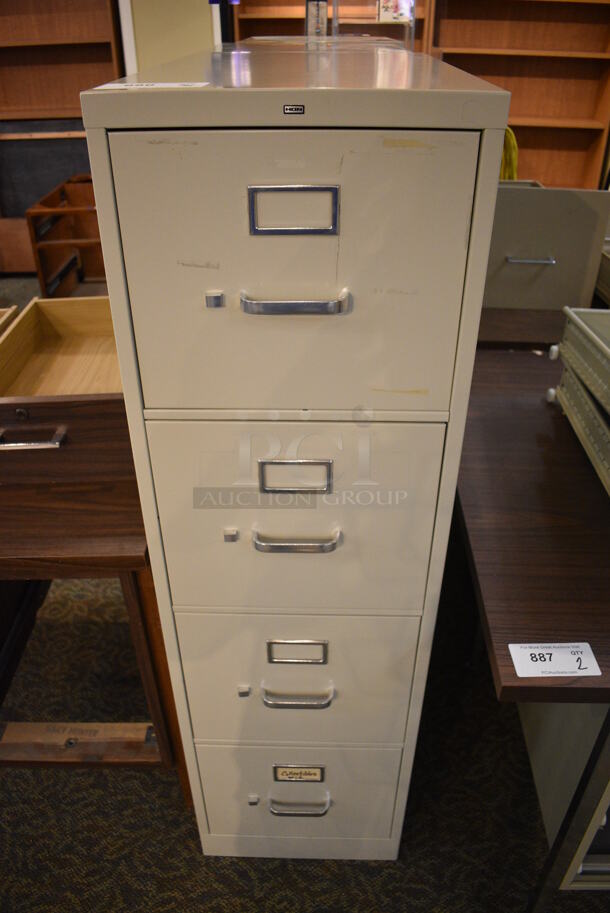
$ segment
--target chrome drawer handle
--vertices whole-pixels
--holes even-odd
[[[337,549],[342,537],[342,533],[339,529],[329,537],[314,539],[283,539],[264,535],[253,529],[252,534],[252,542],[256,550],[261,552],[302,553],[328,553]]]
[[[257,315],[335,315],[345,313],[350,310],[351,298],[349,291],[345,288],[337,298],[325,300],[269,300],[253,299],[247,296],[245,292],[241,292],[240,299],[241,308],[246,314]]]
[[[49,440],[43,441],[18,441],[12,442],[3,440],[7,430],[6,428],[0,429],[0,450],[10,451],[19,450],[56,450],[61,446],[65,439],[67,432],[67,428],[64,424],[57,427],[56,431]]]
[[[537,265],[552,266],[556,265],[557,261],[555,257],[541,258],[521,258],[509,256],[506,256],[506,262],[510,264],[521,265]]]
[[[261,693],[263,702],[266,707],[277,709],[326,709],[330,706],[335,696],[335,691],[334,687],[330,687],[325,693],[318,695],[293,695],[281,694],[270,691],[265,686],[261,686]]]
[[[322,817],[326,815],[331,806],[331,801],[330,794],[326,792],[326,800],[322,803],[294,803],[284,802],[271,798],[269,800],[269,811],[274,815],[279,816],[302,817]]]

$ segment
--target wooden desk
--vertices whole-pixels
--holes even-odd
[[[610,538],[610,500],[561,409],[545,402],[545,391],[559,381],[560,365],[530,351],[478,350],[457,492],[479,598],[481,618],[498,698],[502,700],[533,701],[610,702],[610,562],[607,555]],[[589,641],[603,674],[590,678],[518,679],[511,661],[508,643]]]
[[[530,905],[530,913],[548,910],[559,887],[571,886],[568,877],[593,817],[605,795],[610,777],[610,713],[600,705],[610,703],[610,562],[608,558],[610,500],[562,410],[546,402],[546,389],[558,383],[562,367],[538,352],[514,349],[478,349],[459,479],[457,511],[461,518],[487,649],[498,699],[519,701],[526,738],[533,732],[530,755],[543,812],[549,801],[559,820],[548,827],[549,815],[544,822],[552,846]],[[602,672],[601,677],[563,678],[517,678],[508,649],[508,643],[590,642]],[[549,329],[535,327],[538,338],[549,340]]]
[[[146,764],[162,762],[171,766],[174,753],[185,794],[189,796],[181,745],[151,574],[136,482],[132,479],[88,484],[27,484],[3,485],[0,490],[0,581],[90,577],[115,577],[120,580],[129,618],[130,628],[140,672],[154,728],[154,738],[150,739],[152,726],[146,723],[79,724],[9,723],[0,725],[0,763],[61,763],[68,764],[99,763]]]

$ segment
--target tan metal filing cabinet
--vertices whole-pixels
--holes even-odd
[[[133,449],[162,622],[202,843],[206,854],[394,859],[399,845],[439,597],[474,356],[509,95],[445,64],[384,40],[255,40],[83,93],[83,107]]]

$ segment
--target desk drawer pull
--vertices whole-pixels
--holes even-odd
[[[326,815],[331,806],[331,801],[330,794],[327,792],[325,801],[322,803],[307,803],[303,802],[295,803],[283,802],[270,798],[269,801],[269,810],[273,815],[291,817],[322,817]]]
[[[331,704],[335,695],[335,691],[332,686],[324,694],[298,695],[281,694],[270,691],[265,686],[261,686],[261,693],[264,705],[269,708],[278,709],[327,709]]]
[[[556,265],[557,261],[555,257],[541,258],[521,258],[509,256],[506,256],[506,262],[515,265],[535,265],[552,266]]]
[[[272,300],[254,299],[247,296],[245,292],[241,292],[240,299],[241,307],[244,313],[252,315],[280,316],[287,315],[335,315],[345,313],[350,309],[351,296],[348,290],[344,289],[337,298],[322,300]]]
[[[0,428],[0,451],[33,450],[54,450],[59,449],[65,439],[67,432],[67,428],[64,424],[57,427],[54,433],[48,440],[36,441],[5,441],[4,438],[8,429],[4,428]]]
[[[256,550],[261,552],[292,553],[327,553],[335,551],[341,540],[342,533],[339,529],[329,537],[310,539],[283,539],[264,535],[253,529],[252,534],[252,542]]]

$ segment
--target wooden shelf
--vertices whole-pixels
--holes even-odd
[[[296,9],[281,7],[277,13],[272,11],[276,8],[261,9],[260,12],[248,13],[237,12],[237,15],[240,20],[285,19],[299,19],[304,20],[305,17],[303,12]],[[333,15],[329,12],[329,18]]]
[[[607,125],[602,121],[596,119],[578,118],[561,118],[547,117],[515,116],[510,115],[508,121],[510,126],[535,127],[554,129],[573,129],[603,131]]]
[[[113,47],[108,43],[79,43],[18,46],[0,48],[0,118],[7,119],[67,118],[81,116],[80,100],[79,96],[81,91],[112,80],[118,75]]]
[[[593,5],[610,5],[610,0],[519,0],[519,2],[540,3],[563,3],[576,5],[580,4]]]
[[[93,38],[85,37],[70,38],[66,37],[50,38],[41,37],[36,39],[10,40],[0,39],[0,48],[36,47],[80,45],[91,45],[108,44],[112,40],[110,35]]]
[[[70,118],[81,116],[79,95],[81,91],[121,76],[116,11],[113,0],[56,0],[44,3],[39,0],[2,0],[2,35],[0,39],[0,119]]]
[[[404,28],[408,23],[397,21],[387,21],[381,22],[375,19],[357,19],[345,18],[339,20],[339,25],[356,25],[379,26],[399,26]]]
[[[240,21],[273,19],[278,20],[288,19],[305,20],[305,15],[297,10],[293,10],[288,8],[282,8],[282,12],[278,14],[274,14],[266,10],[262,10],[256,13],[236,13]],[[376,18],[368,17],[355,18],[347,17],[342,17],[338,20],[340,24],[392,25],[399,25],[404,26],[408,23],[397,21],[386,21],[380,22]],[[330,9],[328,13],[328,18],[332,20],[332,12]],[[424,18],[420,16],[415,19]]]
[[[519,147],[518,178],[538,180],[546,186],[598,188],[602,169],[610,122],[610,0],[509,0],[493,4],[486,0],[429,0],[429,18],[426,30],[426,50],[442,56],[457,67],[511,92],[510,126],[514,129]]]
[[[0,106],[0,120],[24,120],[76,118],[82,117],[82,111],[80,105],[59,107],[55,106],[51,111],[45,107],[20,107]]]
[[[605,146],[606,131],[558,128],[520,127],[515,124],[514,128],[519,148],[518,178],[525,180],[534,179],[540,181],[545,187],[572,187],[590,189],[597,189],[602,159]]]
[[[0,120],[81,119],[80,92],[93,86],[108,82],[121,76],[123,66],[116,0],[0,0]],[[79,146],[84,146],[81,131],[59,131],[50,124],[50,130],[33,134],[30,126],[21,134],[15,130],[0,136],[0,142],[31,140],[21,145],[28,162],[25,167],[15,165],[16,158],[11,153],[12,173],[5,176],[18,190],[18,199],[24,200],[23,190],[28,169],[41,168],[42,157],[39,153],[44,147],[45,173],[55,174],[63,169],[64,152],[56,158],[49,154],[49,142],[63,144],[68,140],[80,139]],[[0,213],[0,272],[28,272],[36,268],[25,217],[20,218],[17,210],[10,218]],[[95,246],[87,245],[84,249],[88,261]],[[43,139],[40,149],[32,148]]]
[[[610,51],[576,51],[524,49],[493,47],[454,47],[445,46],[441,47],[434,47],[433,50],[447,55],[474,55],[545,58],[589,59],[594,60],[610,60]]]
[[[490,4],[487,0],[445,0],[436,4],[435,23],[430,47],[453,53],[506,53],[510,54],[531,52],[536,56],[547,54],[575,53],[584,57],[586,52],[604,54],[610,51],[610,17],[607,5],[577,5],[572,2],[563,4],[527,2],[520,0],[507,0],[501,3]]]
[[[114,29],[109,0],[56,0],[52,2],[37,0],[2,0],[2,37],[0,44],[4,46],[25,46],[33,44],[41,45],[58,43],[65,44],[88,42],[112,42],[114,38]]]
[[[259,36],[271,36],[300,35],[304,33],[305,3],[288,0],[281,2],[274,0],[242,0],[242,5],[233,7],[233,17],[236,41]],[[339,16],[340,32],[345,35],[372,34],[401,39],[405,36],[406,23],[389,21],[380,23],[377,19],[377,6],[375,2],[368,2],[343,0],[339,5]],[[414,50],[421,52],[424,48],[424,39],[428,12],[432,0],[418,0],[415,11]],[[328,8],[328,18],[332,20],[332,9]]]

